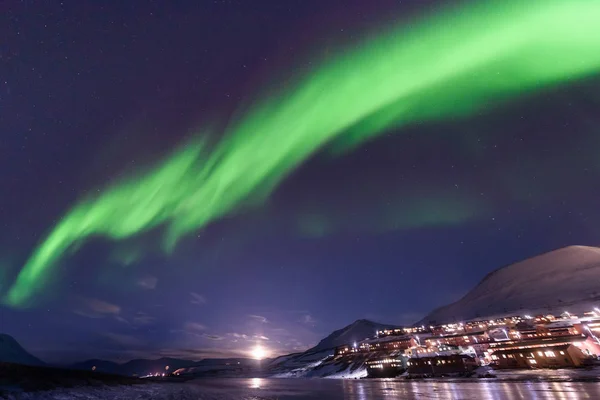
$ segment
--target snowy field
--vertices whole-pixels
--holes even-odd
[[[166,383],[98,388],[63,389],[40,393],[24,393],[8,395],[7,399],[32,400],[36,399],[45,400],[57,399],[64,400],[134,400],[138,399],[173,400],[218,400],[241,399],[253,400],[282,399],[333,399],[355,400],[376,399],[447,399],[476,400],[529,399],[600,399],[600,383],[580,382],[533,382],[479,381],[471,382],[385,380],[276,379],[252,378],[254,379],[200,379],[184,383]]]

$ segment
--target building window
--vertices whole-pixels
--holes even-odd
[[[533,359],[529,359],[530,364],[537,364],[537,361]]]
[[[537,354],[541,357],[543,357],[543,352],[542,351],[538,351]]]
[[[560,355],[564,355],[565,354],[564,351],[560,351],[560,353],[559,351]]]
[[[552,351],[546,351],[545,354],[546,357],[555,357],[555,353]]]

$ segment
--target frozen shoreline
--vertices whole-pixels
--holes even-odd
[[[333,399],[356,400],[368,398],[420,399],[424,397],[444,399],[479,399],[483,398],[506,399],[514,398],[514,393],[520,393],[527,399],[528,394],[536,393],[538,399],[552,399],[562,392],[578,393],[593,399],[600,397],[600,387],[599,383],[583,382],[531,381],[508,381],[500,379],[431,379],[414,381],[402,379],[284,379],[252,378],[247,379],[231,378],[201,378],[192,381],[171,383],[151,383],[140,385],[64,388],[41,392],[0,394],[0,399],[13,400],[114,400],[144,399],[167,400],[218,400],[241,399],[266,400],[277,399]]]

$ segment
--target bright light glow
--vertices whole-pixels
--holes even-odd
[[[260,389],[263,383],[261,378],[252,378],[250,382],[250,388],[256,389]]]
[[[267,354],[265,349],[261,346],[256,346],[252,351],[251,353],[253,358],[259,360],[261,360],[265,358]]]

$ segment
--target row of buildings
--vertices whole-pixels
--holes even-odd
[[[589,365],[600,356],[600,341],[596,335],[600,335],[600,310],[596,309],[580,317],[569,313],[558,316],[551,315],[529,316],[513,316],[490,320],[485,320],[425,327],[399,328],[379,331],[371,338],[337,347],[334,356],[339,358],[360,355],[365,358],[369,376],[395,376],[407,370],[409,374],[426,375],[441,375],[451,373],[469,373],[481,365],[490,365],[497,369],[518,368],[555,368],[578,367]]]

